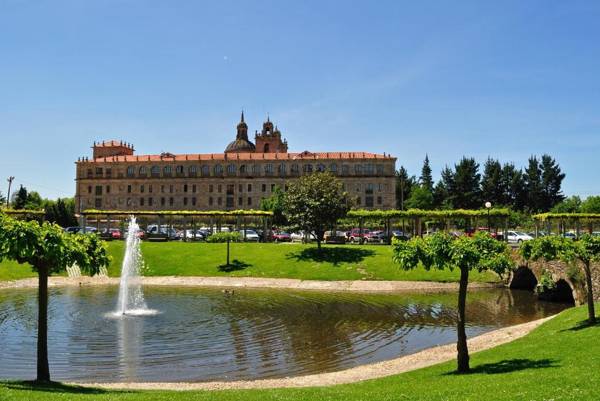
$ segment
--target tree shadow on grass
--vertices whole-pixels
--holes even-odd
[[[247,268],[252,266],[252,265],[245,262],[234,259],[229,265],[225,264],[218,267],[219,271],[224,272],[230,272],[243,270]]]
[[[132,391],[122,390],[107,390],[99,388],[86,387],[74,385],[69,385],[58,382],[53,382],[17,381],[13,381],[11,382],[6,382],[2,383],[2,386],[12,390],[49,392],[80,394],[104,394],[109,392],[112,393],[126,393]]]
[[[572,327],[561,330],[561,332],[570,331],[578,331],[593,327],[600,327],[600,319],[597,318],[596,322],[594,323],[590,323],[587,319],[578,322]]]
[[[548,359],[540,359],[536,360],[528,359],[509,359],[493,363],[483,364],[474,367],[466,374],[501,374],[531,369],[539,369],[556,367],[560,367],[556,360]],[[459,375],[461,374],[455,371],[446,373],[443,375]]]
[[[303,261],[326,262],[331,263],[336,266],[341,263],[358,263],[362,261],[367,257],[375,255],[373,250],[359,248],[339,247],[327,247],[319,249],[315,247],[310,247],[297,252],[288,253],[286,256],[287,259],[293,259],[297,261]]]

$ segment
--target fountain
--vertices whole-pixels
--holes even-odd
[[[129,223],[126,241],[126,248],[122,266],[117,307],[115,315],[119,316],[128,315],[145,315],[157,313],[155,311],[148,309],[144,299],[140,275],[143,263],[140,246],[140,239],[138,236],[139,227],[134,216],[131,216]]]

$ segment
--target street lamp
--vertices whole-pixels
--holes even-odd
[[[492,234],[491,233],[491,229],[490,216],[490,210],[492,206],[492,203],[488,201],[485,204],[485,206],[487,210],[488,229],[488,233]]]

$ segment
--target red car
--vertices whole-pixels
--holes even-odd
[[[274,233],[272,237],[274,242],[291,242],[291,237],[289,233],[285,232],[276,232],[278,233]]]
[[[366,229],[363,229],[361,234],[361,230],[359,228],[355,228],[353,229],[347,233],[347,238],[348,242],[353,243],[363,243],[366,238],[370,234],[370,230]]]
[[[108,229],[104,229],[101,234],[101,238],[108,240],[118,240],[122,239],[122,233],[120,229],[116,228],[112,228]]]

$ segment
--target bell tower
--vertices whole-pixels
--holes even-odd
[[[288,145],[286,140],[282,140],[281,134],[276,125],[275,127],[268,116],[267,121],[263,123],[263,127],[261,133],[255,132],[256,153],[288,153]]]

